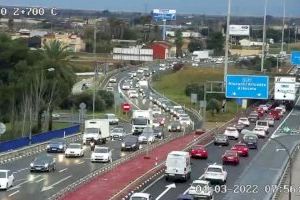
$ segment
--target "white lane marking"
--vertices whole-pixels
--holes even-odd
[[[161,179],[166,175],[162,175],[159,177],[153,182],[143,189],[142,192],[143,193],[154,185]]]
[[[10,197],[20,192],[19,191],[19,190],[16,191],[8,195],[8,197]]]
[[[23,171],[30,169],[28,168],[23,168],[25,169],[20,169],[12,173],[14,174],[19,173]]]
[[[37,180],[36,179],[35,183],[38,183],[44,180],[45,180],[45,178],[41,178],[43,179]]]
[[[63,172],[69,169],[67,168],[63,168],[65,169],[59,170],[59,173]]]
[[[175,188],[176,188],[176,187],[175,183],[171,184],[170,184],[166,186],[166,189],[154,200],[158,200],[162,198],[170,189]]]
[[[41,192],[49,190],[53,189],[53,187],[63,182],[72,177],[72,175],[69,176],[64,178],[49,186],[43,187],[41,191],[43,191]]]
[[[8,191],[15,190],[13,189],[21,188],[19,187],[27,183],[32,182],[36,179],[39,179],[37,178],[41,177],[41,175],[37,175],[39,176],[34,177],[29,180],[22,182],[15,186],[7,190]]]
[[[85,163],[85,161],[82,161],[77,164],[79,165]]]

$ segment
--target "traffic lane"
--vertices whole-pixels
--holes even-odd
[[[193,180],[197,179],[204,173],[204,169],[210,164],[216,163],[220,164],[222,161],[221,157],[225,151],[231,148],[233,144],[237,143],[237,141],[230,141],[230,146],[226,147],[222,147],[211,144],[208,145],[207,148],[209,154],[209,158],[206,160],[198,160],[192,159],[192,169],[191,180],[185,183],[178,183],[175,189],[165,195],[163,199],[176,199],[179,194],[181,194],[188,189],[192,181]],[[258,144],[258,150],[249,150],[249,157],[241,157],[240,164],[237,166],[225,166],[225,168],[228,172],[228,178],[226,186],[229,188],[232,187],[235,182],[240,176],[245,169],[260,150],[268,139],[259,139]],[[171,183],[164,180],[166,179],[162,178],[146,191],[151,194],[155,197],[159,196],[165,189],[167,185]],[[275,122],[275,126],[270,128],[270,135],[275,131],[282,121],[282,119]],[[225,194],[219,193],[215,195],[215,199],[222,199]],[[251,130],[254,128],[255,124],[251,123],[248,129]],[[242,135],[240,135],[241,140]]]
[[[53,173],[30,173],[29,170],[24,171],[22,178],[17,176],[15,180],[22,180],[16,182],[16,186],[9,189],[9,191],[4,194],[0,193],[0,198],[7,198],[16,191],[20,191],[13,196],[19,196],[23,199],[36,199],[37,197],[33,196],[37,193],[42,193],[38,198],[40,199],[44,199],[50,195],[52,195],[56,192],[72,183],[81,178],[87,175],[91,172],[104,167],[108,163],[91,163],[90,158],[90,151],[88,148],[85,153],[85,157],[81,158],[64,158],[64,154],[57,155],[57,170]],[[112,156],[113,160],[117,160],[124,156],[128,155],[131,152],[121,152],[121,146],[120,141],[114,141],[109,144],[105,145],[113,149]],[[60,181],[65,178],[67,178],[65,181],[61,182]],[[54,185],[52,189],[51,184]],[[51,188],[47,188],[50,186]]]
[[[214,163],[221,164],[223,159],[221,158],[225,151],[230,149],[237,141],[230,141],[230,145],[227,147],[215,146],[214,144],[210,144],[206,147],[208,152],[209,156],[207,160],[195,159],[191,159],[192,167],[191,175],[191,179],[186,182],[175,181],[176,185],[176,189],[172,190],[165,195],[164,195],[162,199],[170,200],[174,200],[181,194],[185,192],[190,186],[193,180],[199,179],[204,172],[207,166]],[[227,184],[230,187],[242,172],[243,170],[257,153],[257,150],[249,150],[249,157],[241,157],[239,166],[235,166],[225,165],[225,169],[226,169],[228,173],[228,177]],[[166,181],[164,177],[151,187],[145,191],[152,195],[156,198],[165,190],[166,186],[173,182]],[[261,139],[258,143],[258,148],[262,147],[265,141],[265,140]],[[214,199],[222,199],[222,194],[216,194]]]

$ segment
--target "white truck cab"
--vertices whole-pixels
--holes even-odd
[[[190,156],[188,152],[182,151],[173,151],[168,154],[166,162],[166,167],[165,174],[166,180],[173,179],[181,179],[185,181],[187,181],[190,177],[191,171],[191,167]]]
[[[83,135],[83,142],[84,146],[86,144],[93,139],[97,142],[100,141],[98,142],[106,143],[106,140],[111,137],[110,136],[109,121],[108,119],[94,119],[90,120],[86,120],[85,123],[85,127]]]

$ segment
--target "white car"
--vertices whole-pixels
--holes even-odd
[[[0,189],[8,189],[8,188],[13,186],[14,182],[14,177],[13,173],[9,170],[6,170],[0,169]]]
[[[126,133],[123,127],[116,127],[112,129],[111,132],[111,136],[112,140],[122,140],[123,138],[126,134]]]
[[[65,151],[65,157],[83,157],[84,155],[84,150],[82,144],[78,143],[70,143],[67,147],[67,149]]]
[[[266,113],[269,109],[269,106],[262,104],[257,107],[262,108]]]
[[[130,198],[130,200],[153,200],[152,196],[150,194],[146,193],[134,193]]]
[[[258,120],[257,119],[255,128],[263,128],[267,134],[268,132],[269,134],[269,125],[268,120]]]
[[[94,150],[91,155],[91,162],[112,162],[112,152],[110,148],[108,147],[104,147],[96,146]]]
[[[109,83],[116,83],[117,81],[116,77],[112,77],[109,79]]]
[[[179,121],[181,125],[186,126],[192,125],[191,124],[191,119],[188,117],[179,117]]]
[[[213,190],[211,186],[210,187],[210,182],[205,180],[194,180],[191,186],[188,190],[188,194],[194,197],[199,198],[203,198],[212,200],[213,198]]]
[[[106,91],[109,91],[113,92],[114,90],[114,88],[109,86],[107,88],[106,86]]]
[[[152,114],[155,115],[157,114],[161,115],[162,113],[160,108],[158,107],[153,107],[152,110]]]
[[[138,93],[136,91],[132,91],[130,92],[129,93],[129,97],[132,98],[138,98]]]
[[[122,89],[125,90],[129,90],[131,86],[130,83],[125,83],[122,85]]]
[[[275,123],[275,121],[273,117],[271,116],[267,117],[266,116],[265,120],[268,121],[270,127],[273,127]]]
[[[212,164],[214,165],[209,165],[205,171],[203,175],[204,179],[210,181],[215,181],[223,183],[226,183],[227,177],[227,171],[225,171],[222,165]]]
[[[236,140],[239,138],[239,131],[234,127],[227,127],[224,132],[224,135],[228,136],[228,138],[232,138]]]
[[[248,118],[244,117],[240,118],[239,117],[238,124],[244,124],[245,126],[249,126],[250,124],[250,120],[249,122]]]
[[[253,133],[257,135],[258,137],[265,138],[266,136],[266,132],[264,128],[255,127],[253,130]]]

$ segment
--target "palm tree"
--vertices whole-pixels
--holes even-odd
[[[183,39],[181,30],[177,30],[175,33],[175,37],[176,53],[176,57],[182,57],[182,53]]]
[[[56,40],[44,44],[44,49],[42,52],[42,65],[44,69],[51,69],[51,73],[45,74],[46,80],[46,86],[47,88],[45,98],[47,105],[49,113],[49,117],[48,130],[52,130],[52,115],[54,107],[59,105],[63,100],[66,97],[70,94],[73,86],[75,82],[75,75],[72,70],[70,66],[70,55],[68,50],[68,46],[64,45],[60,42]]]

